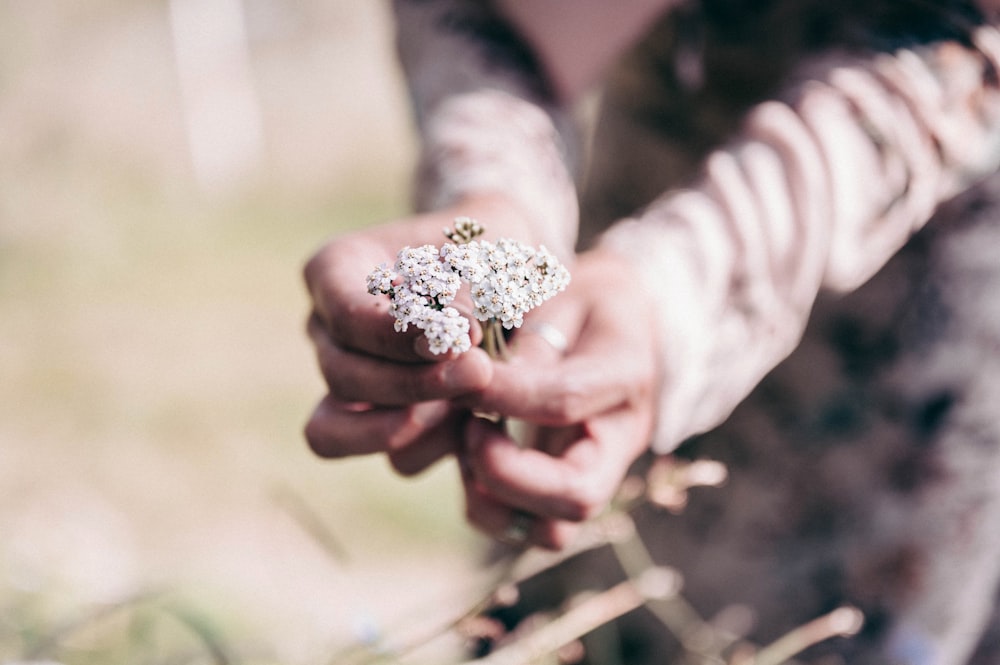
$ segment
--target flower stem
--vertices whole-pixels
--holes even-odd
[[[501,323],[496,319],[491,319],[485,323],[484,334],[483,347],[491,357],[505,361],[509,359],[509,353]]]

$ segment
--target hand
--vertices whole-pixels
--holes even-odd
[[[475,216],[490,225],[489,232],[524,235],[523,220],[495,197],[463,202],[453,210],[424,215],[334,239],[321,248],[305,266],[304,277],[313,303],[307,329],[315,348],[320,369],[330,391],[313,412],[304,431],[311,448],[320,456],[331,457],[386,452],[394,467],[402,474],[415,474],[457,448],[468,412],[451,404],[448,399],[486,387],[494,369],[483,351],[475,348],[461,355],[433,355],[419,330],[396,333],[386,297],[373,297],[366,292],[365,277],[381,262],[393,263],[399,250],[407,246],[444,243],[443,228],[451,227],[457,215]],[[481,331],[473,319],[470,333],[474,345],[480,341]]]
[[[531,517],[526,541],[549,548],[560,549],[572,540],[579,523],[598,514],[612,498],[632,462],[648,447],[654,423],[660,378],[658,336],[647,297],[628,263],[612,254],[595,250],[578,258],[569,289],[538,309],[512,339],[513,353],[510,361],[497,363],[489,386],[474,396],[474,408],[528,421],[537,426],[529,445],[521,447],[502,428],[480,419],[467,423],[465,448],[460,452],[468,520],[486,532],[499,537],[526,514]],[[532,323],[543,320],[555,326],[567,336],[568,347],[564,356],[532,330]]]

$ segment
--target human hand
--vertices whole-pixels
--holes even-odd
[[[312,413],[304,433],[314,452],[327,458],[385,452],[398,472],[409,475],[419,472],[457,447],[468,412],[449,403],[450,398],[485,387],[494,369],[483,351],[475,348],[461,355],[431,353],[425,337],[414,328],[404,333],[395,332],[387,298],[373,298],[365,289],[365,277],[381,262],[393,263],[400,248],[443,242],[442,229],[450,227],[459,214],[489,219],[490,231],[524,237],[529,231],[522,217],[499,197],[483,197],[464,201],[452,209],[400,220],[396,223],[336,238],[322,247],[306,264],[304,275],[313,306],[307,327],[329,392]],[[478,325],[473,319],[470,332],[474,345],[482,338]]]
[[[456,447],[463,416],[447,399],[486,385],[493,371],[484,353],[475,349],[460,355],[431,353],[424,336],[414,329],[401,333],[395,332],[387,298],[374,298],[365,290],[365,277],[381,262],[394,263],[398,251],[408,245],[439,244],[443,227],[452,226],[452,215],[441,213],[404,219],[395,223],[332,239],[308,261],[303,274],[312,303],[307,329],[317,355],[318,364],[329,391],[315,409],[306,425],[305,436],[311,448],[323,458],[384,452],[400,474],[416,474]],[[477,325],[469,329],[474,344],[482,334]]]
[[[468,521],[487,533],[509,541],[521,535],[526,542],[557,550],[571,543],[580,522],[595,516],[609,503],[632,462],[648,447],[654,424],[660,377],[658,335],[647,298],[628,263],[608,252],[596,250],[578,257],[569,289],[534,312],[512,340],[512,358],[495,365],[491,383],[471,398],[475,409],[524,420],[535,426],[531,440],[522,447],[499,426],[478,418],[467,423],[465,447],[459,452]],[[565,354],[558,351],[531,327],[541,321],[557,327],[568,338]],[[524,534],[511,533],[511,525],[527,525]]]

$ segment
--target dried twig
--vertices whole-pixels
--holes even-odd
[[[522,665],[533,662],[546,654],[552,653],[599,627],[641,606],[651,598],[664,598],[676,592],[675,573],[659,568],[655,573],[638,580],[627,580],[605,591],[590,595],[540,628],[483,658],[468,662],[462,665]]]
[[[772,644],[759,650],[746,643],[747,649],[732,649],[741,637],[708,622],[681,596],[682,577],[676,570],[656,565],[629,512],[640,504],[651,501],[652,489],[671,499],[668,508],[682,510],[687,488],[700,485],[715,485],[725,480],[724,467],[688,464],[659,466],[657,474],[645,480],[633,478],[626,482],[608,513],[587,525],[572,549],[556,553],[530,549],[503,560],[490,592],[459,615],[391,650],[378,652],[357,646],[341,652],[334,661],[340,665],[346,655],[361,656],[363,664],[394,663],[437,638],[455,631],[490,608],[515,602],[517,585],[586,551],[610,545],[627,579],[602,592],[581,594],[571,601],[567,609],[528,634],[515,636],[484,658],[467,661],[460,665],[526,665],[577,642],[581,637],[627,613],[645,605],[680,642],[686,653],[683,663],[730,665],[779,665],[806,648],[831,637],[855,635],[864,619],[856,608],[844,607],[795,629]]]
[[[746,659],[734,660],[732,665],[780,665],[807,648],[830,638],[839,636],[846,637],[855,635],[862,628],[864,617],[859,609],[849,606],[844,606],[799,627],[790,632]]]
[[[391,651],[394,658],[404,658],[438,638],[451,632],[470,619],[497,605],[509,605],[516,601],[516,588],[518,584],[585,552],[604,546],[617,539],[628,536],[627,527],[624,531],[619,511],[613,511],[586,525],[574,544],[565,550],[556,552],[530,548],[503,559],[485,593],[469,607],[410,638],[396,644]],[[350,662],[360,665],[371,665],[386,659],[386,654],[376,652],[367,645],[349,645],[334,654],[329,663],[340,665]]]

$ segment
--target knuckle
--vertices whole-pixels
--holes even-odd
[[[550,398],[545,405],[546,417],[555,425],[568,425],[580,421],[585,413],[585,397],[582,391],[573,385],[573,382],[567,382],[566,386]]]
[[[305,263],[302,270],[302,278],[307,290],[310,294],[315,285],[323,251],[321,250],[313,254]]]
[[[352,391],[353,382],[343,372],[338,370],[336,366],[332,362],[328,354],[324,354],[319,361],[321,371],[331,395],[336,398],[343,401],[349,401],[353,398]]]
[[[319,368],[331,396],[340,401],[363,401],[358,380],[349,369],[350,365],[342,362],[342,354],[332,347],[325,347],[319,351],[317,360]]]
[[[330,311],[329,316],[327,316],[326,327],[332,341],[348,345],[356,343],[371,331],[361,330],[356,326],[369,307],[362,307],[358,302],[343,302],[331,298],[327,305]],[[384,307],[386,311],[386,326],[391,329],[392,319],[388,317],[388,303],[376,302],[371,305],[378,307]]]
[[[332,388],[339,378],[340,372],[338,372],[339,358],[340,354],[338,350],[323,333],[320,333],[313,337],[313,343],[317,365],[322,375],[328,386]]]
[[[313,253],[311,257],[304,264],[302,273],[305,284],[310,291],[319,284],[335,262],[335,256],[351,256],[350,241],[346,238],[340,238],[326,243]]]

